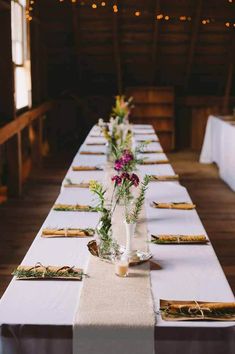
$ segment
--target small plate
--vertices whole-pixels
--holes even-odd
[[[135,250],[136,253],[134,257],[130,259],[129,264],[130,266],[134,266],[140,264],[141,264],[148,261],[152,258],[152,254],[150,252],[146,252],[139,250]],[[125,248],[124,246],[120,246],[120,252],[121,254],[125,252]]]

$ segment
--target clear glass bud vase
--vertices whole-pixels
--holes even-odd
[[[113,261],[116,255],[118,250],[118,246],[116,241],[113,238],[111,217],[109,212],[102,212],[101,215],[100,220],[96,228],[97,240],[98,250],[99,256],[101,259],[105,259],[111,261]]]

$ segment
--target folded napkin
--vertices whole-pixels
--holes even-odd
[[[163,150],[142,150],[144,151],[139,151],[140,154],[144,154],[159,153],[163,153]]]
[[[197,320],[204,320],[227,321],[235,321],[235,302],[215,302],[191,301],[182,301],[164,300],[160,299],[160,309],[162,318],[167,321],[174,321]]]
[[[51,279],[75,280],[82,280],[83,274],[83,270],[78,268],[67,266],[45,266],[40,263],[35,264],[37,265],[31,266],[18,266],[16,270],[11,274],[17,277],[15,278],[21,280],[44,279],[44,280]]]
[[[94,236],[95,231],[91,228],[87,228],[83,229],[79,228],[46,228],[42,230],[42,234],[41,236],[45,238],[65,237],[87,237]]]
[[[187,210],[191,210],[196,208],[196,205],[191,203],[183,202],[162,203],[153,202],[152,206],[155,208],[166,209],[172,209]]]
[[[87,151],[82,151],[81,150],[80,155],[105,155],[105,153],[103,152]]]
[[[208,242],[208,240],[205,235],[151,235],[151,242],[155,244],[192,244],[203,243],[203,244]]]
[[[85,183],[81,182],[83,183],[68,183],[64,184],[64,187],[69,188],[89,188],[90,183],[89,185],[89,183]]]
[[[75,204],[77,205],[65,204],[56,204],[53,206],[53,210],[58,211],[71,211],[88,212],[94,212],[95,210],[96,209],[88,205],[83,205]]]
[[[172,181],[177,180],[179,179],[179,175],[150,175],[150,180],[153,181]]]
[[[86,144],[86,145],[93,146],[101,146],[102,144],[102,146],[107,144],[104,142],[89,142],[87,143]]]
[[[158,164],[156,165],[161,164],[169,164],[169,160],[143,160],[138,164],[143,165],[154,165]]]
[[[95,166],[72,166],[72,170],[75,171],[102,171],[103,169],[99,167]]]
[[[139,140],[140,139],[136,140],[137,142],[150,143],[155,143],[160,141],[156,139],[141,139]],[[144,135],[143,133],[142,135]]]
[[[139,132],[134,132],[134,135],[151,135],[155,134],[153,131],[147,132],[146,131],[142,132],[141,131]]]

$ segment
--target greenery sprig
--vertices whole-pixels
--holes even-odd
[[[145,194],[147,190],[150,179],[148,175],[145,175],[143,182],[141,184],[139,195],[136,199],[135,202],[134,207],[129,213],[126,207],[126,215],[125,215],[127,224],[128,223],[133,223],[137,222],[139,216],[145,199]]]

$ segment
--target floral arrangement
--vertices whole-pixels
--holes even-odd
[[[135,170],[136,169],[136,165],[142,163],[143,159],[138,158],[138,153],[140,153],[143,148],[144,144],[140,144],[133,151],[130,149],[123,149],[123,147],[116,148],[114,152],[115,153],[116,161],[115,159],[114,169],[118,172],[131,172]]]
[[[108,148],[108,154],[110,154],[114,160],[118,158],[116,157],[120,155],[120,151],[122,151],[126,148],[130,148],[131,147],[132,139],[132,133],[123,125],[118,125],[118,118],[117,116],[114,120],[111,116],[109,124],[105,124],[99,125],[103,134],[104,138],[107,140]]]
[[[145,176],[141,185],[138,196],[134,199],[133,195],[131,191],[131,187],[138,187],[140,183],[139,177],[135,173],[130,174],[124,171],[121,175],[116,175],[112,177],[112,181],[114,181],[115,188],[117,188],[117,192],[116,197],[117,202],[122,199],[125,205],[125,215],[127,223],[136,223],[143,205],[146,191],[150,180],[149,176]]]
[[[116,175],[112,177],[112,181],[114,182],[114,189],[116,189],[116,200],[118,204],[122,199],[126,205],[132,198],[131,187],[134,186],[134,187],[138,187],[139,183],[139,177],[135,174],[134,173],[130,174],[126,172],[124,172],[120,175]]]
[[[121,124],[125,122],[128,118],[128,116],[132,107],[133,98],[131,97],[126,101],[124,95],[119,95],[115,97],[115,105],[112,110],[112,116],[114,117],[118,117],[118,124]]]

